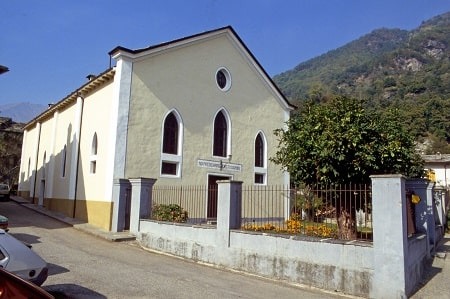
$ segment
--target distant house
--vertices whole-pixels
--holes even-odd
[[[214,185],[217,180],[231,179],[258,185],[289,183],[289,175],[268,159],[275,154],[277,141],[272,131],[285,125],[293,108],[231,27],[230,26],[138,50],[117,47],[109,53],[117,65],[96,76],[89,76],[88,82],[51,107],[25,126],[20,174],[19,194],[39,205],[109,230],[121,230],[115,222],[124,220],[115,218],[111,215],[124,215],[116,210],[123,205],[124,196],[115,193],[113,185],[117,180],[135,178],[153,178],[161,185]]]
[[[441,186],[446,188],[450,186],[450,154],[438,154],[432,155],[423,155],[422,157],[425,163],[424,166],[425,169],[428,170],[430,180],[435,181],[437,186]]]

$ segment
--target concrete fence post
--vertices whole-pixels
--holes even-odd
[[[427,257],[431,258],[431,252],[433,251],[437,241],[436,231],[436,227],[434,211],[434,206],[433,191],[434,183],[428,180],[424,179],[411,179],[406,182],[406,189],[413,192],[421,198],[420,202],[415,205],[415,215],[416,227],[417,231],[426,234],[427,242]]]
[[[408,250],[407,237],[406,203],[405,184],[405,178],[401,175],[378,175],[371,176],[372,182],[373,244],[374,254],[374,274],[370,297],[373,298],[407,298],[407,283],[405,273],[405,258]]]
[[[131,203],[130,220],[130,232],[137,234],[139,231],[139,224],[141,218],[147,218],[150,216],[152,203],[152,189],[157,179],[145,178],[135,178],[133,179],[129,179],[132,189]]]
[[[230,230],[240,228],[241,224],[241,208],[242,186],[242,182],[238,181],[218,181],[218,200],[217,217],[218,245],[223,248],[229,247]]]
[[[444,232],[445,225],[446,223],[445,195],[445,191],[444,187],[438,187],[434,186],[434,192],[433,192],[436,208],[437,220],[438,224],[442,230],[442,235]]]
[[[127,189],[129,189],[131,185],[128,179],[114,179],[113,186],[113,210],[111,230],[113,232],[119,232],[124,230],[125,224],[125,213],[126,203]]]

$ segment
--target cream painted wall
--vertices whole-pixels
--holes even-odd
[[[71,178],[70,177],[71,169],[76,165],[72,165],[73,145],[75,141],[74,138],[74,134],[75,130],[74,125],[76,113],[76,104],[74,103],[59,113],[56,132],[54,150],[55,148],[55,163],[53,180],[53,198],[69,198],[69,186]],[[63,178],[62,168],[63,170],[63,154],[65,144],[66,146],[66,160],[65,175]]]
[[[227,37],[223,35],[216,38],[168,51],[152,57],[145,57],[133,64],[132,90],[130,108],[126,169],[126,177],[144,177],[157,178],[159,184],[206,184],[207,174],[223,174],[232,175],[234,180],[241,180],[248,184],[253,184],[254,140],[259,130],[263,131],[267,139],[269,157],[274,154],[277,143],[272,130],[282,127],[286,118],[286,113],[260,75]],[[160,178],[160,164],[161,138],[163,117],[173,108],[177,109],[183,119],[184,131],[182,179]],[[201,159],[218,161],[220,159],[212,157],[212,135],[214,116],[220,108],[225,108],[231,117],[232,137],[232,163],[242,164],[242,172],[231,172],[197,167],[197,160]],[[232,84],[230,91],[223,92],[217,86],[215,77],[216,71],[221,67],[226,67],[231,74]],[[268,175],[268,185],[285,183],[283,174],[278,167],[269,162]]]
[[[31,187],[31,182],[34,169],[36,152],[35,149],[35,143],[37,138],[38,130],[36,126],[35,126],[24,131],[24,135],[22,147],[21,160],[21,165],[20,170],[18,191],[22,191],[29,192]]]
[[[95,93],[88,95],[84,98],[83,115],[83,121],[80,140],[80,155],[78,173],[77,199],[86,200],[84,199],[99,201],[111,201],[111,198],[106,198],[106,188],[112,188],[112,181],[110,185],[105,185],[106,167],[107,158],[110,151],[115,150],[108,147],[109,143],[111,123],[111,101],[113,88],[113,84],[110,83],[95,91]],[[93,137],[96,132],[97,136],[97,143],[96,172],[91,174],[90,165],[92,158],[92,147]]]
[[[46,180],[48,179],[48,175],[50,166],[50,161],[54,158],[53,154],[51,150],[52,146],[51,145],[53,130],[53,126],[52,119],[50,119],[41,123],[41,130],[39,142],[39,150],[37,166],[37,173],[35,191],[35,197],[37,198],[41,194],[43,185],[41,185],[42,180]],[[46,181],[46,185],[48,182]]]

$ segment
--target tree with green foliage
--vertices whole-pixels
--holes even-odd
[[[414,139],[404,128],[396,110],[382,114],[364,109],[363,101],[344,97],[336,97],[325,103],[306,102],[302,107],[287,123],[287,129],[279,129],[274,132],[279,139],[278,151],[272,161],[280,165],[290,173],[294,183],[305,183],[309,184],[320,183],[332,184],[345,183],[366,183],[370,182],[369,176],[374,174],[401,173],[407,176],[417,177],[422,175],[423,164],[419,154],[415,151]]]
[[[400,173],[410,177],[417,177],[423,174],[423,163],[421,157],[415,150],[414,139],[404,128],[396,110],[382,114],[364,109],[363,101],[344,97],[334,97],[327,102],[320,104],[314,101],[308,101],[287,123],[287,129],[279,129],[274,132],[279,139],[278,151],[271,160],[286,169],[291,175],[293,182],[298,185],[366,183],[370,183],[370,175]],[[339,231],[340,235],[348,239],[356,238],[355,209],[359,208],[352,203],[336,200],[335,205]]]

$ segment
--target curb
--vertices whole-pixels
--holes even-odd
[[[20,205],[34,211],[59,221],[73,227],[78,230],[109,241],[114,242],[119,242],[132,241],[136,240],[136,236],[134,234],[127,232],[113,232],[107,231],[92,225],[73,218],[68,217],[60,213],[53,212],[48,210],[41,206],[36,205],[18,196],[11,196],[10,200],[15,202]]]

